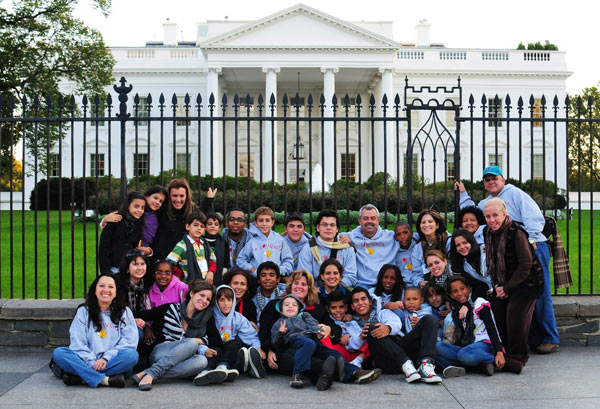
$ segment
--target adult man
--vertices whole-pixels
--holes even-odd
[[[551,298],[549,265],[550,255],[546,237],[542,233],[545,222],[544,216],[535,201],[526,193],[513,185],[507,184],[502,172],[498,166],[488,166],[483,171],[484,188],[490,195],[478,204],[479,208],[483,209],[485,202],[495,197],[502,199],[505,203],[508,215],[515,221],[523,225],[535,250],[537,256],[544,270],[544,290],[536,302],[534,317],[531,328],[529,341],[538,353],[547,354],[557,350],[560,342]],[[468,195],[464,186],[460,181],[455,181],[455,187],[460,193],[460,208],[475,204]]]
[[[315,220],[316,236],[310,240],[309,244],[300,252],[298,264],[298,269],[304,269],[312,273],[316,279],[319,275],[319,271],[321,263],[328,258],[335,258],[340,262],[344,269],[342,284],[345,287],[353,287],[356,283],[357,269],[355,251],[349,244],[343,244],[337,241],[337,236],[340,226],[339,219],[335,211],[326,209],[321,211]]]
[[[308,246],[309,240],[313,237],[306,232],[303,214],[298,212],[291,212],[286,216],[285,223],[285,228],[284,239],[292,251],[293,261],[293,270],[298,269],[298,261],[301,251]]]
[[[240,253],[249,237],[247,228],[245,228],[246,224],[246,220],[244,212],[238,208],[234,208],[229,211],[227,218],[227,227],[223,231],[223,237],[228,248],[230,259],[230,264],[232,270],[237,268],[236,261],[237,257]]]
[[[380,218],[378,209],[373,204],[366,204],[359,211],[359,225],[353,230],[347,233],[347,237],[351,240],[355,247],[356,251],[356,258],[357,272],[356,285],[371,288],[375,286],[379,270],[383,264],[394,264],[399,248],[399,244],[394,238],[394,231],[388,230],[384,230],[379,227]]]

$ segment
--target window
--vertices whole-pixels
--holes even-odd
[[[239,153],[239,176],[243,177],[247,176],[254,177],[254,153]]]
[[[148,116],[148,106],[147,97],[140,97],[139,100],[137,115],[140,118],[147,118]],[[140,126],[146,126],[148,125],[148,121],[142,120],[140,120],[136,123]]]
[[[544,155],[540,154],[534,154],[533,157],[533,178],[536,179],[542,179],[543,177],[544,159]]]
[[[149,168],[148,153],[138,154],[133,154],[134,164],[134,176],[143,176],[149,174]]]
[[[92,118],[102,117],[106,115],[103,104],[97,109],[96,105],[92,103],[90,106],[89,111],[89,117]],[[96,125],[100,127],[105,126],[105,121],[103,120],[96,121],[92,120],[89,124],[93,127],[97,126]]]
[[[306,182],[306,169],[300,169],[298,173],[295,168],[291,168],[289,169],[288,170],[288,177],[287,182],[290,183],[302,182]]]
[[[541,99],[537,97],[534,101],[532,116],[532,118],[537,119],[541,119],[542,117],[542,108]],[[542,122],[538,121],[531,122],[533,127],[540,127],[542,126]],[[534,157],[535,159],[535,154]]]
[[[413,153],[412,158],[412,167],[411,165],[412,171],[412,175],[414,176],[419,174],[419,171],[420,163],[418,154]],[[404,169],[406,169],[407,160],[407,156],[405,152],[403,155],[404,163]]]
[[[488,166],[498,166],[502,171],[503,166],[502,165],[502,156],[500,153],[497,158],[495,154],[489,154],[488,159]]]
[[[191,154],[180,153],[176,153],[176,169],[180,169],[184,170],[187,169],[191,169]]]
[[[341,178],[344,179],[356,180],[356,153],[341,153]]]
[[[446,179],[449,180],[454,179],[455,175],[455,170],[454,153],[448,153],[446,156],[446,166],[447,164],[446,171]]]
[[[502,127],[502,121],[493,120],[496,118],[503,118],[502,101],[501,97],[498,100],[498,104],[495,103],[495,97],[491,98],[488,98],[488,119],[489,117],[488,126],[491,127]]]
[[[105,153],[100,153],[98,154],[90,154],[90,164],[91,176],[105,176]],[[98,172],[96,173],[96,168]]]
[[[455,110],[449,110],[445,112],[445,123],[446,127],[455,127],[456,125],[455,116],[457,115]],[[454,105],[457,106],[459,105],[459,100],[457,99],[452,98],[451,100],[452,100]],[[446,102],[446,106],[449,106],[449,103]]]
[[[190,104],[187,108],[188,112],[186,116],[186,110],[185,97],[181,96],[177,97],[176,117],[181,117],[192,116],[193,110],[192,102],[190,100]],[[191,125],[191,121],[181,120],[176,120],[176,126],[187,126]]]
[[[420,123],[420,111],[416,110],[411,110],[411,119],[410,117],[411,125],[412,129],[419,128],[421,124]]]
[[[49,177],[58,177],[60,172],[60,158],[59,154],[51,153],[48,159],[49,169]]]

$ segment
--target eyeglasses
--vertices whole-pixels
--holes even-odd
[[[236,218],[234,217],[230,217],[229,216],[228,221],[232,222],[245,223],[245,218],[240,217]]]
[[[156,270],[155,273],[157,275],[170,275],[173,273],[170,271],[166,271]]]
[[[326,223],[320,223],[319,226],[323,228],[328,228],[326,227],[332,228],[336,228],[337,226],[337,224],[335,223],[328,224]]]

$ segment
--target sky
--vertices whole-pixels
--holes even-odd
[[[598,25],[600,2],[585,0],[518,0],[491,1],[453,0],[410,0],[303,0],[304,4],[347,21],[394,21],[394,39],[398,42],[414,42],[414,27],[420,19],[426,18],[431,24],[431,42],[444,43],[447,47],[515,49],[520,41],[524,43],[549,41],[558,46],[559,50],[567,52],[567,68],[574,73],[567,81],[567,91],[571,94],[579,93],[583,88],[599,85],[600,79],[600,53],[592,41],[598,38]],[[196,22],[228,18],[234,20],[252,20],[261,18],[297,4],[299,0],[224,0],[218,1],[196,0],[112,0],[112,6],[108,18],[88,6],[86,1],[76,9],[76,15],[89,25],[100,30],[108,46],[142,46],[148,41],[162,41],[162,24],[168,19],[179,24],[185,41],[195,41]]]

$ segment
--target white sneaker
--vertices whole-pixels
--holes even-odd
[[[435,372],[435,366],[428,360],[426,360],[421,362],[419,369],[419,373],[422,381],[429,383],[441,383],[442,379]]]
[[[406,376],[406,381],[409,383],[416,381],[422,378],[421,377],[421,376],[414,366],[413,362],[411,360],[407,360],[402,366],[402,370]]]
[[[204,370],[195,377],[193,381],[194,385],[199,386],[203,386],[211,384],[216,384],[224,382],[227,378],[228,374],[225,370],[216,369],[214,370]]]

